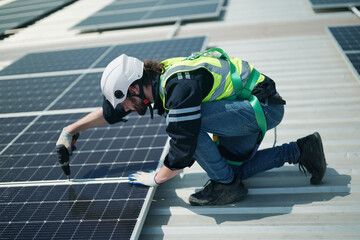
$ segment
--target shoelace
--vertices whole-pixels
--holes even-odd
[[[202,191],[207,192],[213,188],[212,180],[210,179],[204,184],[203,188],[204,190]]]
[[[303,164],[299,163],[299,171],[302,173],[306,176],[307,176],[307,172],[305,166]]]

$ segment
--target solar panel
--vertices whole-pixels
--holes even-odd
[[[342,26],[340,27],[329,27],[329,30],[334,37],[337,42],[344,52],[345,51],[360,51],[360,26]]]
[[[34,118],[35,117],[21,117],[17,118],[0,118],[0,151],[18,135]]]
[[[105,47],[100,47],[77,49],[56,51],[36,53],[31,53],[26,55],[20,59],[9,66],[3,69],[0,73],[1,76],[6,75],[27,74],[30,73],[38,73],[58,71],[63,71],[81,69],[86,69],[90,67],[92,63],[96,61],[105,51],[109,49],[109,46],[103,46]]]
[[[134,186],[130,186],[126,183],[113,183],[109,184],[90,184],[59,186],[37,186],[0,188],[0,198],[5,201],[0,203],[0,239],[130,239],[132,231],[137,221],[143,201],[147,194],[147,189]]]
[[[351,63],[358,74],[359,77],[360,75],[360,52],[356,53],[350,53],[346,54],[346,55]]]
[[[73,82],[80,76],[78,75],[66,75],[64,76],[42,77],[5,80],[0,81],[0,94],[1,98],[0,113],[26,112],[33,111],[39,111],[43,110],[59,95]]]
[[[152,121],[149,115],[141,117],[136,114],[129,114],[126,122],[89,129],[81,133],[70,161],[72,182],[67,181],[61,169],[58,165],[55,150],[55,143],[63,127],[74,122],[88,113],[88,107],[101,107],[102,99],[99,83],[103,68],[114,58],[122,53],[144,58],[154,56],[157,60],[178,56],[186,56],[203,48],[205,37],[170,40],[58,51],[28,54],[2,71],[0,79],[0,220],[0,239],[136,239],[139,233],[153,193],[155,189],[127,184],[127,176],[139,170],[146,171],[156,169],[163,156],[164,147],[168,137],[165,131],[166,123],[162,117],[156,115]],[[72,59],[77,56],[77,61]]]
[[[148,171],[156,168],[166,142],[167,136],[164,131],[165,123],[162,117],[156,116],[152,121],[149,116],[145,118],[139,117],[134,114],[129,121],[120,125],[110,126],[87,130],[78,141],[76,153],[71,160],[72,177],[78,179],[114,177],[126,177],[135,171],[140,170]],[[65,114],[66,115],[46,116],[42,116],[30,127],[9,147],[0,155],[0,182],[30,181],[66,179],[56,162],[56,154],[54,150],[54,145],[61,130],[66,124],[81,118],[84,114],[77,115]],[[11,167],[5,167],[2,165],[9,165],[11,161]]]
[[[343,8],[345,7],[360,6],[360,1],[358,0],[309,0],[311,4],[313,9],[317,10],[322,9]]]
[[[201,48],[206,38],[202,36],[198,37],[155,41],[143,42],[110,46],[105,46],[89,48],[65,50],[27,54],[9,66],[0,71],[0,76],[15,75],[35,73],[40,73],[60,71],[66,71],[103,68],[113,59],[123,53],[142,59],[146,59],[163,60],[167,58],[179,56],[187,56]],[[103,69],[99,69],[98,72],[102,72]],[[2,77],[1,79],[6,79],[6,77]]]
[[[335,41],[339,49],[341,50],[342,54],[354,72],[360,80],[360,57],[359,59],[360,53],[360,26],[358,25],[356,26],[351,26],[329,27],[328,31]]]
[[[60,8],[72,3],[77,0],[45,0],[41,1],[35,0],[26,0],[28,1],[17,0],[4,5],[0,7],[0,35],[4,34],[6,30],[25,26],[25,25],[37,20],[42,17],[43,17]]]
[[[123,53],[142,59],[153,59],[158,61],[177,56],[188,56],[193,52],[201,49],[206,37],[195,37],[178,39],[127,44],[68,50],[34,53],[26,55],[7,67],[0,71],[0,95],[2,103],[0,106],[0,113],[9,113],[45,110],[51,102],[60,97],[49,109],[52,110],[97,107],[101,105],[102,100],[99,81],[104,67],[113,59]],[[94,72],[86,74],[88,70]],[[60,93],[64,93],[62,97]],[[67,88],[71,85],[70,89]]]
[[[74,26],[73,29],[77,29],[81,31],[93,31],[104,30],[114,28],[119,28],[139,26],[175,22],[179,20],[183,21],[190,20],[213,18],[219,17],[224,1],[222,0],[187,0],[183,1],[165,0],[141,0],[139,1],[115,1],[98,12]]]

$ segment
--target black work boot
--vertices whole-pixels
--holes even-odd
[[[298,162],[300,171],[303,170],[306,175],[305,167],[308,172],[312,174],[312,176],[310,180],[311,184],[315,185],[320,183],[325,173],[326,169],[326,162],[321,138],[318,132],[316,132],[313,134],[297,140],[297,144],[300,150],[300,156]]]
[[[247,195],[248,191],[242,182],[240,177],[235,177],[232,183],[226,184],[220,183],[210,179],[203,189],[203,190],[193,194],[189,197],[189,201],[191,205],[195,206],[216,205],[223,205],[236,202],[242,200]]]

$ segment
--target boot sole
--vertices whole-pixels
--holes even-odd
[[[248,189],[245,187],[242,191],[242,192],[241,196],[240,196],[234,200],[233,200],[229,202],[221,202],[217,200],[207,202],[205,201],[198,201],[198,199],[193,199],[197,201],[194,201],[190,199],[192,198],[190,195],[189,201],[190,205],[195,206],[220,206],[229,204],[234,203],[239,201],[244,200],[248,193]]]
[[[315,132],[314,135],[317,141],[317,146],[320,150],[321,154],[321,165],[323,169],[323,173],[320,179],[315,180],[313,177],[310,180],[311,184],[315,185],[320,184],[325,174],[326,170],[326,161],[324,152],[323,147],[322,140],[320,134],[317,132]]]

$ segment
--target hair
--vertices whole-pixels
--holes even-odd
[[[162,74],[165,70],[164,66],[162,63],[152,60],[145,60],[144,62],[144,66],[143,75],[140,79],[131,84],[131,86],[137,85],[140,80],[143,86],[147,86],[152,84],[152,80],[158,75]]]

